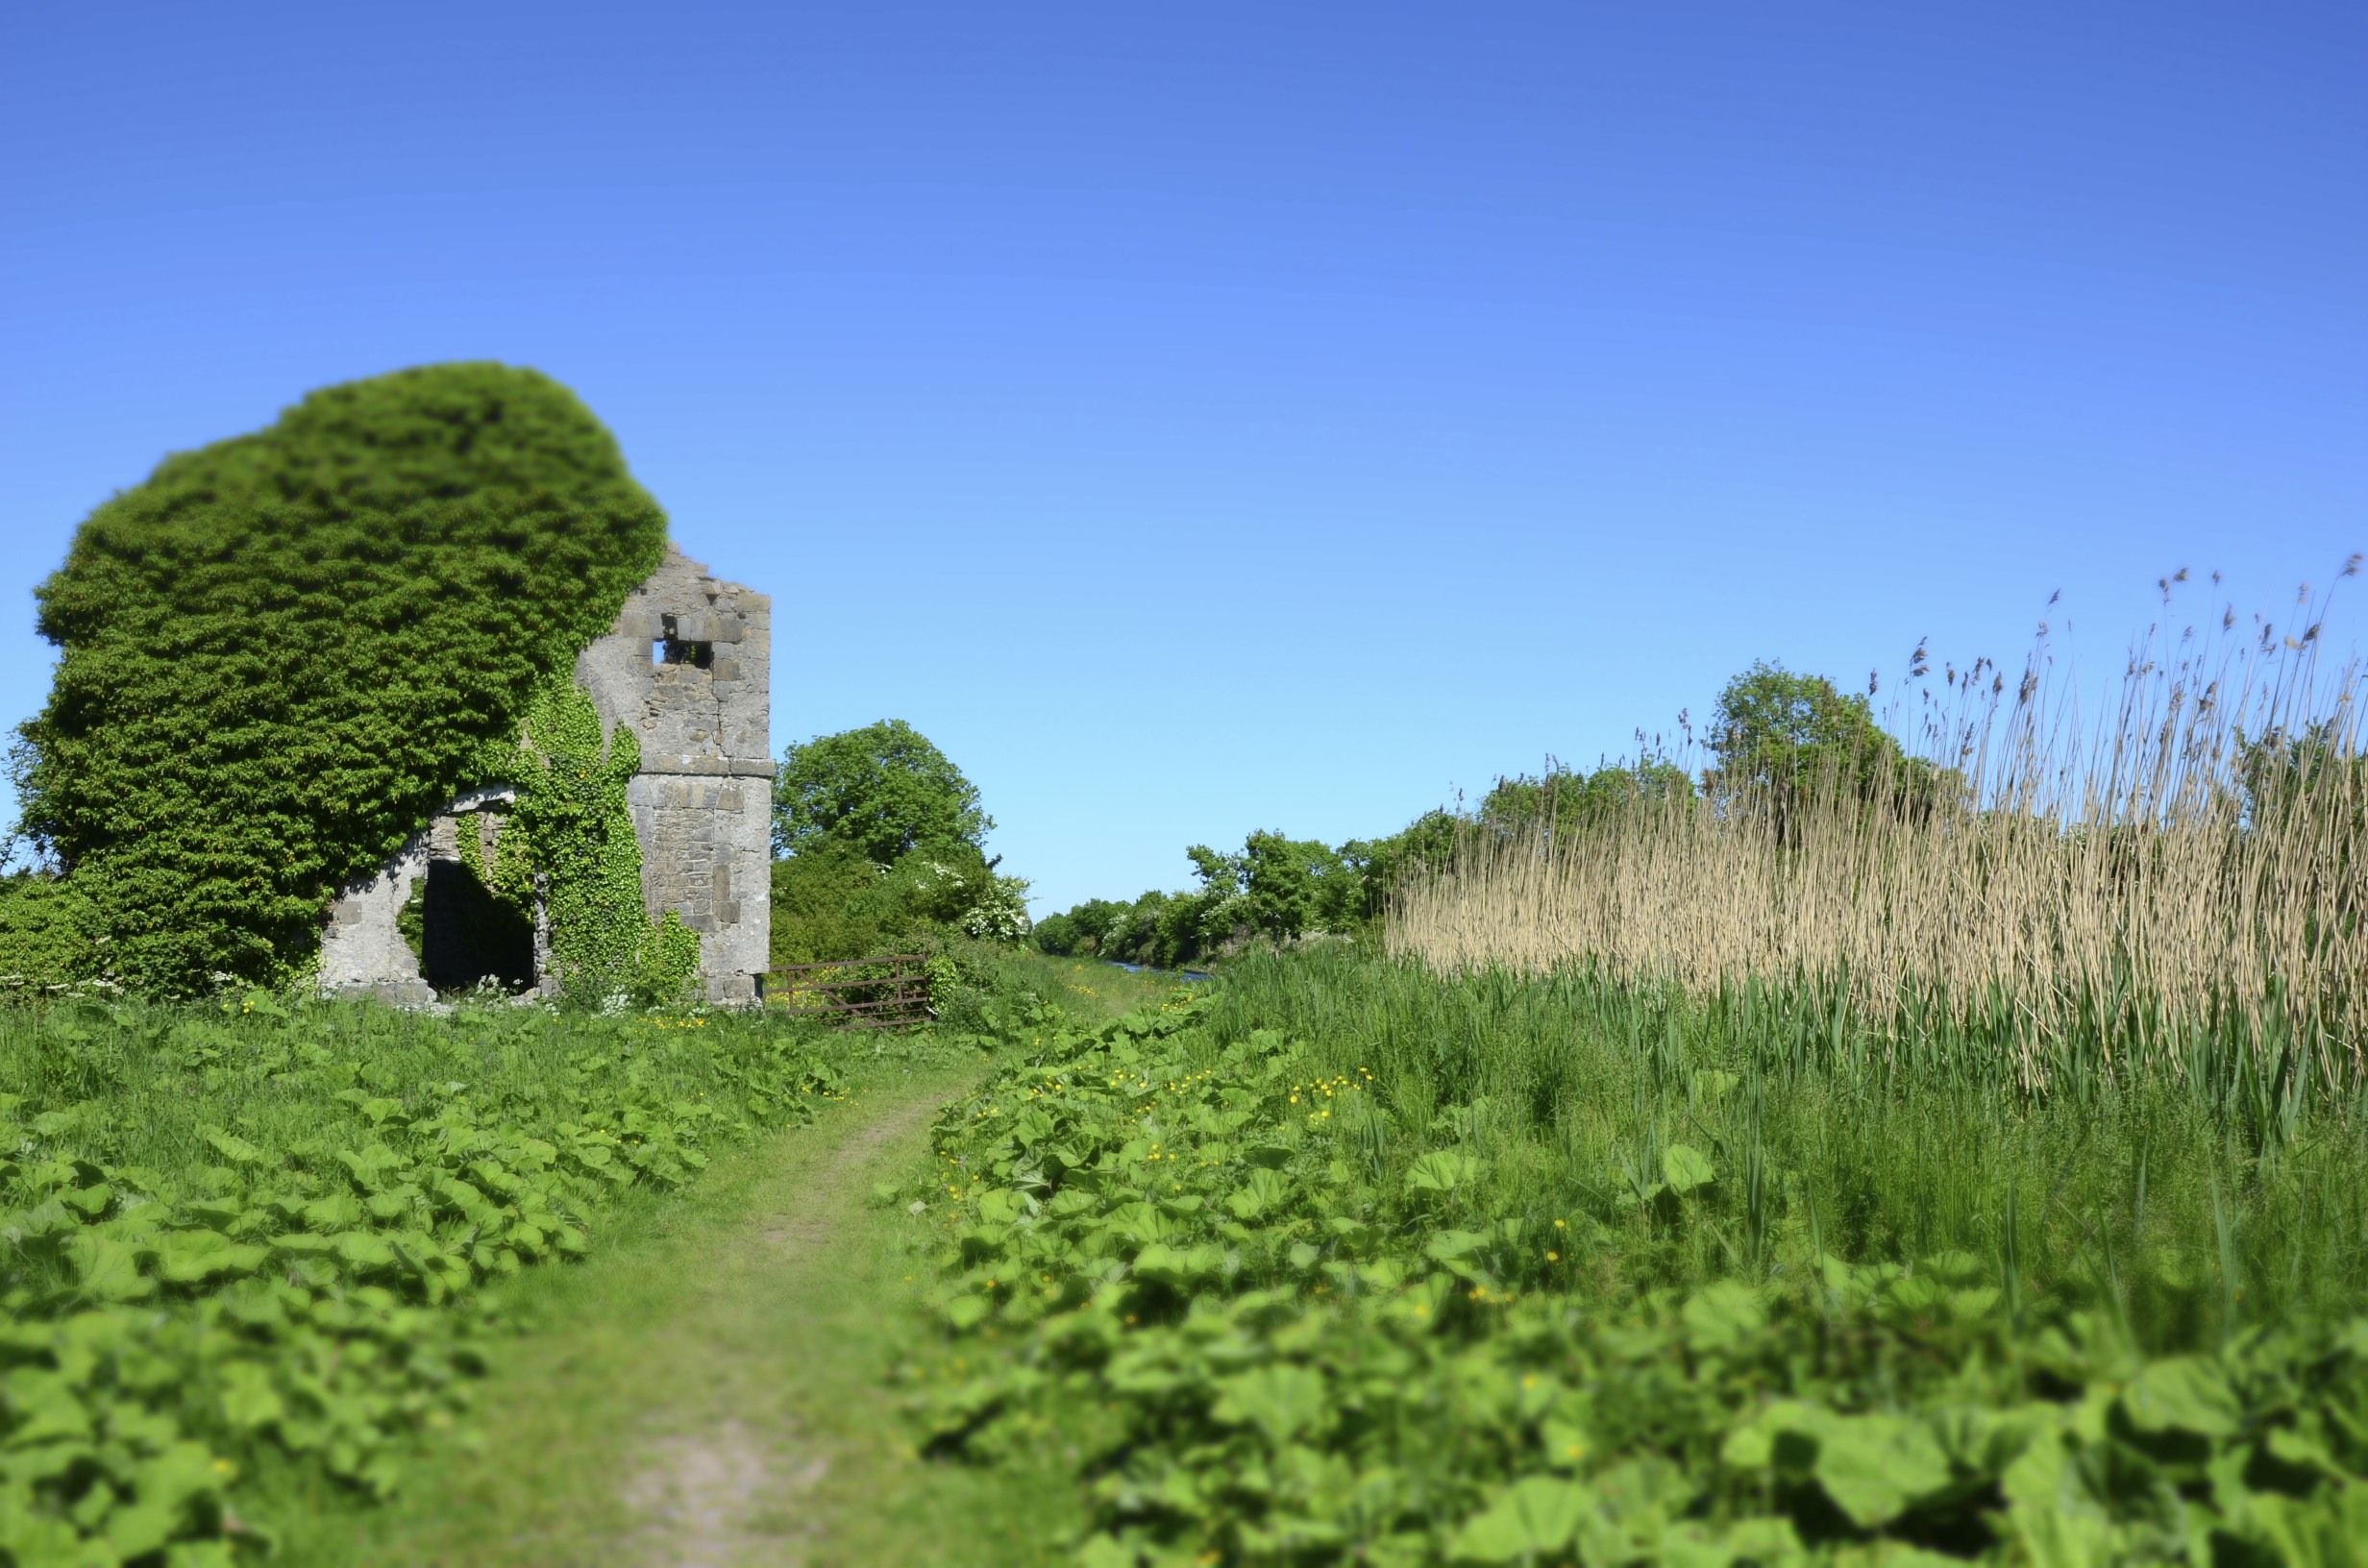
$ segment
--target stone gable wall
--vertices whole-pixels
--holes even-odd
[[[641,769],[629,785],[629,799],[644,858],[644,894],[653,919],[672,909],[701,937],[707,992],[712,1001],[754,1001],[770,949],[771,760],[769,732],[771,608],[769,596],[719,579],[671,547],[665,564],[629,597],[609,635],[595,642],[578,659],[578,679],[589,690],[605,728],[631,726],[641,747]],[[657,662],[653,653],[669,648],[680,662]]]
[[[635,731],[642,764],[629,787],[629,805],[643,856],[643,899],[652,919],[673,910],[701,937],[704,990],[710,1001],[741,1005],[758,1000],[770,947],[770,597],[717,578],[671,546],[661,568],[630,595],[609,632],[580,654],[576,673],[611,735],[620,724]],[[324,990],[416,1004],[433,999],[396,919],[432,858],[456,855],[456,832],[477,829],[460,820],[509,796],[500,786],[465,795],[428,824],[376,873],[347,889],[329,910],[319,980]],[[537,941],[537,972],[547,976],[547,942]]]

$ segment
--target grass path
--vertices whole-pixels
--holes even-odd
[[[994,1474],[916,1460],[886,1372],[918,1329],[913,1260],[900,1243],[902,1216],[878,1208],[870,1189],[920,1160],[933,1113],[976,1076],[969,1066],[877,1069],[811,1127],[772,1136],[722,1164],[689,1193],[628,1209],[586,1263],[520,1280],[505,1305],[530,1331],[504,1342],[505,1358],[480,1390],[478,1452],[452,1447],[421,1464],[395,1504],[373,1509],[284,1497],[284,1559],[302,1563],[637,1568],[726,1568],[741,1564],[959,1564],[969,1568],[1058,1561],[1070,1488],[1055,1475]]]

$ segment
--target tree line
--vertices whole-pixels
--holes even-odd
[[[1239,850],[1222,852],[1196,844],[1185,851],[1197,884],[1180,892],[1149,891],[1130,901],[1092,898],[1036,923],[1032,939],[1040,949],[1172,968],[1205,960],[1247,943],[1286,943],[1315,937],[1351,938],[1376,923],[1406,876],[1446,867],[1474,838],[1534,837],[1549,845],[1599,828],[1642,804],[1756,800],[1777,808],[1814,789],[1837,788],[1870,797],[1893,791],[1932,799],[1958,786],[1929,763],[1911,757],[1877,722],[1868,695],[1842,692],[1831,678],[1763,660],[1731,677],[1719,695],[1705,741],[1712,764],[1699,776],[1648,742],[1635,758],[1608,761],[1590,772],[1549,758],[1539,772],[1498,776],[1475,808],[1426,810],[1394,834],[1333,845],[1265,830],[1249,833]]]

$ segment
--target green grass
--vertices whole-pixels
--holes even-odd
[[[72,1556],[85,1542],[139,1561],[170,1542],[193,1563],[225,1562],[283,1523],[257,1478],[320,1493],[383,1494],[417,1451],[449,1441],[485,1351],[487,1289],[585,1254],[617,1215],[653,1211],[752,1139],[838,1104],[851,1075],[870,1081],[972,1051],[877,1035],[833,1034],[759,1016],[677,1014],[606,1017],[495,1004],[429,1017],[363,1005],[288,1004],[259,992],[225,1006],[63,1005],[0,1014],[0,1553],[33,1564]]]
[[[776,1135],[728,1160],[688,1194],[629,1205],[582,1266],[526,1277],[501,1292],[506,1314],[529,1332],[508,1342],[477,1399],[482,1449],[443,1448],[417,1468],[392,1505],[368,1509],[315,1486],[286,1531],[290,1561],[328,1564],[593,1565],[635,1557],[710,1561],[1015,1565],[1052,1560],[1048,1546],[1075,1516],[1066,1479],[920,1462],[888,1373],[924,1333],[903,1213],[874,1201],[871,1188],[919,1158],[929,1112],[974,1080],[983,1063],[899,1066],[892,1058],[855,1072],[851,1102],[833,1106],[814,1127]],[[655,1479],[704,1467],[726,1477],[727,1505],[705,1531],[673,1532],[635,1506],[666,1491]]]
[[[2115,1293],[2141,1340],[2158,1351],[2212,1344],[2243,1324],[2354,1311],[2368,1298],[2368,1101],[2250,1073],[2244,1063],[2192,1052],[2188,1075],[2065,1070],[2043,1094],[2024,1091],[2004,1057],[1982,1041],[1854,1016],[1817,986],[1761,986],[1713,998],[1624,987],[1580,973],[1445,977],[1360,949],[1332,948],[1237,960],[1212,1004],[1212,1029],[1228,1041],[1264,1027],[1308,1042],[1313,1073],[1374,1073],[1381,1111],[1368,1133],[1394,1169],[1433,1148],[1463,1148],[1490,1162],[1493,1213],[1587,1217],[1617,1239],[1619,1289],[1806,1269],[1816,1253],[1898,1263],[1954,1249],[1992,1260],[2013,1255],[2031,1285],[2085,1302]],[[1702,1151],[1720,1173],[1722,1198],[1704,1223],[1673,1228],[1638,1198],[1678,1143]]]
[[[1969,1055],[1871,1031],[1810,989],[1705,1000],[1624,992],[1583,977],[1451,979],[1337,950],[1236,962],[1213,996],[1086,1029],[1028,1018],[998,1073],[940,1124],[935,1164],[905,1188],[933,1223],[944,1343],[918,1367],[937,1450],[1003,1464],[1074,1446],[1092,1495],[1086,1564],[1547,1563],[2352,1562],[2368,1531],[2368,1315],[2360,1314],[2360,1144],[2347,1100],[2302,1098],[2269,1141],[2202,1081],[2099,1079],[2035,1097]]]
[[[1009,971],[1081,1018],[1099,1019],[1156,1005],[1176,987],[1173,975],[1129,971],[1114,964],[1089,959],[1023,952],[1008,960]]]

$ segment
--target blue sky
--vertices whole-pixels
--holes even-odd
[[[1501,772],[1623,750],[1762,655],[1860,683],[1929,635],[1941,655],[2018,657],[2052,589],[2098,668],[2151,619],[2164,571],[2222,568],[2240,611],[2279,608],[2368,535],[2368,12],[2341,6],[43,6],[0,13],[0,720],[31,714],[47,687],[30,597],[89,508],[173,451],[257,427],[309,387],[418,362],[478,356],[537,366],[571,383],[610,425],[690,553],[776,596],[776,744],[894,715],[920,725],[983,787],[1001,850],[1050,907],[1190,881],[1181,848],[1267,827],[1333,840],[1383,831]]]

